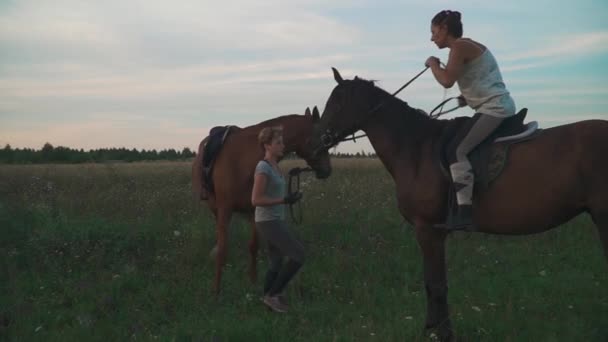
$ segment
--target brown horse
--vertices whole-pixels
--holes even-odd
[[[333,69],[337,84],[329,97],[318,127],[311,141],[315,151],[322,151],[336,144],[345,137],[361,129],[365,132],[380,159],[395,181],[399,212],[413,225],[423,257],[424,278],[427,297],[426,328],[434,328],[442,340],[454,339],[448,312],[445,246],[447,231],[432,226],[444,222],[447,210],[446,198],[450,184],[442,173],[434,156],[444,130],[452,120],[431,119],[423,112],[392,96],[369,81],[360,79],[343,80],[338,71]],[[584,212],[590,213],[598,229],[605,253],[608,258],[608,121],[588,120],[543,130],[536,138],[510,146],[509,160],[501,175],[482,191],[475,189],[474,202],[474,220],[477,231],[494,234],[531,234],[546,231]],[[376,111],[371,113],[380,103],[384,104]]]
[[[282,126],[285,149],[285,153],[294,152],[300,157],[304,159],[314,171],[317,178],[326,178],[332,173],[328,151],[317,154],[313,157],[309,142],[314,126],[319,120],[319,112],[315,106],[312,116],[308,107],[304,115],[286,115],[262,122],[256,125],[243,128],[234,127],[232,133],[228,135],[214,163],[212,175],[214,190],[208,194],[207,204],[216,218],[217,244],[214,250],[216,261],[216,271],[214,283],[214,289],[217,295],[220,290],[221,277],[227,251],[227,230],[233,213],[238,212],[246,215],[251,225],[251,238],[249,242],[250,261],[249,268],[250,279],[255,282],[257,275],[257,259],[258,243],[254,219],[254,208],[251,203],[251,195],[253,184],[254,170],[258,161],[263,159],[264,153],[257,141],[258,134],[262,128],[272,126]],[[198,199],[205,199],[200,195],[203,191],[203,167],[202,167],[204,140],[199,146],[198,152],[192,166],[192,180],[193,190]]]

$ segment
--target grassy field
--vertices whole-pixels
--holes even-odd
[[[234,218],[230,233],[228,263],[223,281],[223,292],[217,299],[211,292],[214,265],[208,254],[215,242],[214,224],[206,207],[192,200],[189,163],[138,163],[132,164],[0,166],[0,341],[112,341],[135,340],[190,341],[426,341],[422,328],[425,311],[421,258],[412,231],[396,211],[393,182],[377,160],[334,160],[334,174],[325,182],[302,176],[304,224],[293,227],[307,248],[308,261],[287,291],[292,312],[282,315],[267,311],[260,302],[260,284],[251,284],[247,277],[247,242],[250,231],[244,219]],[[502,237],[468,233],[453,234],[448,240],[449,296],[451,314],[458,336],[465,341],[608,341],[608,268],[593,224],[587,215],[540,236]],[[260,259],[260,275],[265,269],[265,258]]]

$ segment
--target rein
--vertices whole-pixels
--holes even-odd
[[[351,137],[347,138],[342,138],[337,141],[337,134],[332,134],[328,131],[320,137],[323,144],[327,149],[341,142],[350,141],[356,142],[356,139],[362,138],[367,136],[366,134],[362,134],[356,137],[354,132]],[[452,112],[460,108],[459,105],[444,111],[443,108],[445,104],[452,100],[458,99],[458,97],[451,97],[441,102],[439,105],[438,105],[428,114],[430,118],[435,119]],[[430,68],[428,66],[420,72],[391,95],[391,98],[396,97],[395,96]],[[388,100],[384,100],[368,112],[368,116],[372,114],[382,107]],[[434,114],[438,109],[439,111],[438,113]]]
[[[333,140],[335,139],[330,132],[326,132],[328,133],[322,135],[321,139],[326,148],[328,148],[340,142],[348,141],[352,140],[353,141],[357,141],[355,139],[368,136],[365,134],[355,137],[354,132],[352,138],[343,138],[337,141]],[[395,96],[409,85],[418,78],[425,72],[430,68],[426,67],[396,91],[392,95],[391,93],[391,98]],[[389,100],[384,100],[377,105],[368,112],[368,116],[374,113],[383,106]]]
[[[443,108],[445,104],[452,100],[458,99],[458,97],[450,97],[439,104],[429,113],[429,117],[433,119],[435,119],[439,117],[454,111],[460,108],[462,108],[458,105],[450,109],[443,111]],[[440,110],[437,114],[433,114],[434,112],[438,110],[439,109]]]
[[[314,170],[310,167],[302,168],[297,167],[289,170],[289,177],[288,192],[290,195],[296,192],[300,191],[300,174],[303,172],[310,172]],[[290,204],[289,207],[291,217],[294,224],[298,224],[302,223],[303,216],[302,213],[301,203],[299,200],[297,203],[298,211],[297,209],[297,216],[294,207],[295,203]],[[295,190],[293,185],[295,179]]]

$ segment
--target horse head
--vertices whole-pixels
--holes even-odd
[[[336,82],[338,83],[332,91],[328,99],[321,118],[316,126],[311,140],[312,148],[316,153],[321,153],[336,145],[343,139],[361,129],[365,123],[373,113],[373,107],[377,105],[381,102],[379,93],[375,91],[376,88],[373,82],[356,77],[352,80],[344,80],[336,68],[332,68]]]
[[[297,140],[298,142],[295,147],[295,151],[297,155],[306,161],[308,165],[312,168],[317,178],[324,179],[330,176],[332,171],[331,166],[330,157],[327,149],[323,151],[315,151],[312,147],[311,141],[313,134],[317,129],[316,128],[320,121],[320,116],[317,107],[315,106],[312,112],[307,107],[304,115],[305,121],[306,129],[297,129],[301,133]]]

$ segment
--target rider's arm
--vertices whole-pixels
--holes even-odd
[[[431,70],[435,78],[440,84],[446,88],[451,88],[454,84],[462,72],[464,65],[464,56],[462,52],[461,44],[456,44],[452,49],[451,47],[448,63],[444,69],[438,62],[430,65]]]

